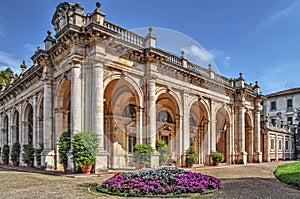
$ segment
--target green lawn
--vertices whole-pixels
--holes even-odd
[[[281,181],[287,184],[297,188],[300,189],[300,161],[297,161],[297,162],[286,164],[278,166],[276,170],[275,171],[275,176]]]

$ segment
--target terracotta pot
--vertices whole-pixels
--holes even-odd
[[[90,174],[92,167],[92,165],[83,165],[82,167],[81,165],[81,170],[83,174]]]
[[[67,169],[68,165],[64,164],[63,163],[64,172],[67,173]]]
[[[3,162],[3,165],[8,165],[8,162]]]
[[[215,162],[216,167],[217,166],[220,166],[220,162]]]
[[[146,166],[145,164],[138,164],[138,169],[142,169],[147,167]]]
[[[27,163],[26,164],[27,167],[32,167],[32,162],[29,162]]]
[[[189,163],[188,166],[190,168],[192,168],[194,165],[194,163]]]
[[[13,161],[13,166],[18,166],[19,165],[19,161]]]

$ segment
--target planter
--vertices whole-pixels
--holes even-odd
[[[220,166],[220,162],[215,162],[216,167],[217,166]]]
[[[28,162],[27,164],[26,162],[26,167],[32,167],[32,162]]]
[[[64,173],[68,173],[67,172],[68,165],[64,164],[63,163]]]
[[[3,165],[8,165],[8,162],[3,162]]]
[[[144,164],[139,164],[138,163],[137,168],[140,169],[146,168],[146,165]]]
[[[13,166],[18,166],[19,165],[19,161],[13,161]]]
[[[91,173],[92,165],[84,165],[80,167],[83,174],[90,174]]]
[[[189,163],[188,166],[189,168],[193,168],[194,164],[195,163]]]

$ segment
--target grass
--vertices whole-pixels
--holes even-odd
[[[274,172],[276,177],[281,181],[285,183],[298,189],[300,189],[300,161],[296,161],[298,162],[295,162],[278,166]]]

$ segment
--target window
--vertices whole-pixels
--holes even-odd
[[[193,126],[197,126],[196,121],[194,118],[195,117],[190,116],[190,125]]]
[[[271,140],[271,146],[270,147],[271,151],[274,151],[275,149],[275,139],[273,137]]]
[[[271,104],[271,110],[276,110],[276,101],[272,101]]]
[[[123,117],[127,117],[134,118],[136,115],[135,105],[134,104],[130,104],[126,106],[123,111],[122,114]]]
[[[282,139],[279,139],[278,142],[278,151],[282,151]]]
[[[288,117],[287,118],[287,124],[289,125],[293,125],[293,118],[294,117],[290,116]]]
[[[276,122],[276,118],[272,118],[271,120],[271,124],[274,126],[275,126],[277,121]]]
[[[289,151],[289,140],[287,138],[285,141],[285,150],[288,151]]]
[[[133,148],[136,144],[136,137],[132,135],[128,135],[128,152],[132,153],[133,152]]]
[[[161,136],[161,140],[163,140],[168,146],[168,142],[169,136]]]
[[[171,115],[167,112],[167,111],[163,110],[159,112],[157,119],[158,122],[162,122],[173,123]]]
[[[292,108],[293,107],[293,103],[292,99],[288,99],[287,102],[287,108]]]

